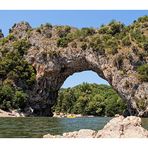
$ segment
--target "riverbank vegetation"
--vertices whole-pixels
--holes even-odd
[[[104,116],[113,116],[116,114],[122,114],[126,108],[126,106],[125,102],[123,102],[117,93],[113,90],[111,86],[105,85],[101,85],[84,83],[82,84],[81,84],[72,88],[65,88],[67,89],[62,88],[59,93],[59,96],[56,104],[53,108],[53,109],[56,113],[60,113],[61,112],[66,114],[69,113],[80,114],[85,115]]]

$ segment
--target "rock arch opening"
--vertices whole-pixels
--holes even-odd
[[[125,111],[126,107],[125,102],[123,102],[119,95],[112,88],[107,81],[106,81],[98,76],[97,73],[89,70],[90,71],[87,71],[77,72],[68,77],[65,81],[58,93],[58,97],[54,106],[53,107],[54,116],[68,116],[71,114],[78,114],[78,116],[84,115],[85,116],[113,116],[116,114],[121,114]]]
[[[103,84],[110,85],[107,81],[98,76],[97,73],[90,70],[86,70],[88,71],[77,72],[71,75],[67,78],[66,79],[61,87],[62,88],[69,88],[74,87],[78,85],[83,83],[87,83],[91,84],[94,83],[99,84]]]

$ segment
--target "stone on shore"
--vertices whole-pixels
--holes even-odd
[[[75,131],[73,132],[63,133],[63,138],[77,138],[78,132],[79,131]]]
[[[130,116],[125,118],[122,116],[118,116],[120,117],[116,117],[111,120],[106,124],[102,130],[98,131],[97,136],[96,134],[96,138],[148,138],[148,131],[142,127],[141,128],[142,121],[141,123],[141,118],[133,116]]]
[[[122,116],[116,116],[107,123],[102,130],[100,130],[97,132],[93,130],[87,129],[80,129],[82,130],[71,132],[65,133],[64,132],[62,136],[59,135],[55,136],[48,134],[42,137],[47,138],[148,138],[148,130],[144,129],[141,125],[142,125],[141,118],[133,116],[130,116],[125,118]]]
[[[63,134],[63,138],[94,138],[96,134],[96,131],[89,129],[80,129],[82,130],[71,132],[65,133]]]
[[[62,138],[62,136],[60,135],[56,135],[46,134],[48,135],[44,135],[43,138]]]
[[[0,109],[0,117],[25,117],[25,114],[17,111],[18,110],[13,110],[10,112],[5,111]]]
[[[96,134],[96,131],[88,129],[82,129],[80,130],[79,130],[77,138],[94,138]]]

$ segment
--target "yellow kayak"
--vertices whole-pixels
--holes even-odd
[[[68,115],[67,118],[76,118],[76,116],[74,115]]]

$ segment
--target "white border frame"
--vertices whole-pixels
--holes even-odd
[[[1,0],[0,5],[0,10],[148,10],[148,0]],[[138,147],[143,148],[148,146],[148,139],[67,139],[69,140],[61,139],[25,139],[21,138],[23,139],[0,139],[0,145],[1,147],[10,148],[28,148],[33,147],[31,148],[51,147],[55,147],[62,148],[60,147],[68,148],[75,147],[73,148],[83,147],[87,148],[94,147],[98,147],[102,148],[107,147],[122,148],[129,147],[140,148]]]
[[[40,10],[80,10],[122,10],[147,10],[148,8],[148,0],[1,0],[0,5],[0,10]]]

